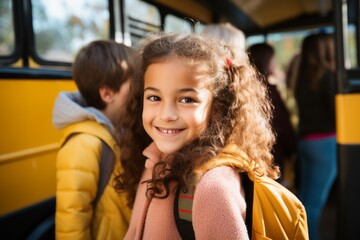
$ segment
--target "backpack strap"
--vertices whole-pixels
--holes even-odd
[[[190,191],[184,194],[179,185],[178,188],[176,192],[174,204],[174,213],[176,225],[179,233],[182,239],[191,240],[195,240],[195,235],[192,224],[192,208],[194,191]]]
[[[109,145],[103,140],[100,137],[101,143],[101,151],[99,165],[99,178],[96,195],[92,203],[93,203],[93,207],[95,208],[109,180],[113,170],[115,161],[115,157],[113,152]],[[68,140],[74,136],[83,133],[81,132],[74,132],[68,136],[62,145],[63,147]]]
[[[194,190],[184,193],[179,185],[176,194],[174,204],[174,213],[176,225],[182,239],[190,240],[195,239],[195,235],[194,230],[192,224],[192,208],[193,202]],[[253,197],[254,185],[252,181],[248,176],[246,172],[240,174],[245,194],[245,200],[247,204],[246,212],[246,216],[245,223],[248,231],[249,237],[251,240],[252,230],[252,219]]]
[[[99,166],[99,178],[97,192],[96,196],[93,202],[93,206],[95,207],[103,193],[105,188],[109,181],[111,175],[113,171],[114,167],[115,158],[112,150],[107,143],[106,143],[101,139],[102,146],[101,147],[101,154]]]
[[[245,195],[245,201],[247,206],[246,209],[246,215],[245,222],[249,236],[249,239],[253,238],[252,237],[252,222],[253,204],[254,188],[254,184],[252,180],[251,180],[246,172],[241,172],[240,175],[242,181],[242,185],[244,189]]]

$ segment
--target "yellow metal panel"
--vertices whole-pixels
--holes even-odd
[[[360,94],[338,94],[336,97],[336,111],[337,133],[337,139],[338,143],[343,144],[360,144]]]
[[[0,119],[0,155],[19,151],[35,147],[46,145],[58,141],[60,137],[60,132],[52,127],[52,110],[56,96],[61,90],[76,90],[75,84],[71,81],[49,80],[0,80],[0,112],[2,116]]]
[[[25,207],[54,195],[55,191],[55,157],[58,147],[58,142],[61,136],[61,132],[52,126],[52,111],[55,99],[60,91],[71,91],[76,89],[74,82],[67,80],[6,80],[0,79],[0,110],[1,114],[0,123],[0,215]]]
[[[38,155],[30,157],[26,156],[15,161],[7,161],[7,164],[0,164],[0,216],[36,203],[55,195],[55,159],[57,151],[57,148],[49,153],[38,153]]]

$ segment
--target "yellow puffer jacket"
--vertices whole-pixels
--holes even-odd
[[[113,179],[122,170],[120,164],[120,151],[115,141],[107,129],[100,124],[94,121],[85,121],[70,125],[64,129],[64,136],[61,142],[62,145],[67,137],[73,133],[79,133],[70,138],[62,148],[58,151],[56,166],[57,170],[56,207],[56,239],[122,239],[126,232],[130,221],[131,211],[127,206],[126,195],[116,193],[113,187]],[[115,154],[115,166],[110,180],[96,206],[93,210],[92,203],[96,195],[99,177],[99,163],[101,151],[101,139],[106,142],[112,149]]]

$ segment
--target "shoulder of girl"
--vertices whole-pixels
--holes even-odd
[[[238,172],[232,168],[227,166],[221,166],[212,169],[206,172],[202,177],[198,183],[197,182],[196,188],[201,188],[206,191],[205,189],[209,188],[211,191],[211,188],[215,188],[219,187],[220,189],[223,188],[227,188],[232,185],[235,184],[239,184],[239,177],[240,177]]]

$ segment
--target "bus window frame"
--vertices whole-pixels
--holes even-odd
[[[20,60],[21,56],[22,48],[22,41],[23,37],[20,30],[20,24],[22,16],[21,11],[20,13],[21,5],[21,1],[14,1],[10,0],[12,3],[12,16],[14,31],[14,49],[12,53],[8,55],[4,56],[0,56],[0,66],[10,66]]]
[[[158,9],[160,13],[161,23],[161,31],[165,31],[164,30],[165,19],[167,15],[171,15],[175,16],[179,18],[185,18],[184,21],[186,21],[186,20],[190,23],[193,34],[194,33],[196,29],[196,23],[198,22],[202,24],[207,24],[198,19],[194,19],[190,17],[185,15],[185,14],[165,6],[155,2],[147,0],[142,0],[145,2],[154,6]]]
[[[32,0],[26,0],[28,5],[26,9],[28,10],[27,11],[25,18],[25,24],[28,23],[27,29],[28,29],[27,35],[28,43],[28,57],[31,57],[41,68],[41,66],[48,67],[66,67],[70,68],[72,66],[72,62],[56,61],[46,60],[36,53],[35,41],[35,37],[33,23],[33,17]],[[113,10],[114,4],[113,0],[107,0],[108,5],[109,17],[109,39],[115,39],[114,18],[115,20],[114,13],[114,8]],[[120,11],[122,11],[121,8]]]
[[[125,33],[123,34],[125,37],[125,41],[131,45],[136,47],[136,44],[133,45],[133,37],[138,38],[143,38],[146,36],[137,34],[131,31],[130,22],[138,22],[141,24],[147,25],[155,29],[157,28],[159,32],[165,32],[165,26],[166,22],[165,20],[167,16],[171,16],[176,17],[183,20],[185,23],[189,24],[191,33],[195,33],[196,29],[197,23],[206,24],[199,19],[194,19],[190,17],[179,11],[170,8],[162,4],[153,1],[145,0],[140,0],[140,1],[152,6],[158,11],[160,19],[160,25],[158,26],[151,23],[144,22],[137,18],[136,19],[127,14],[124,14],[124,27]]]

